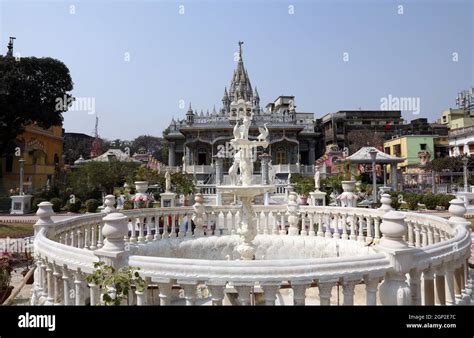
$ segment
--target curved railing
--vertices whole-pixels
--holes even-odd
[[[100,287],[85,282],[85,277],[93,271],[93,264],[100,260],[116,266],[129,265],[138,267],[147,284],[147,291],[144,295],[139,292],[130,293],[129,304],[168,304],[184,302],[189,305],[210,302],[214,304],[274,304],[279,292],[294,304],[305,304],[308,300],[305,294],[309,288],[318,288],[320,305],[334,304],[333,286],[342,286],[344,305],[354,304],[354,292],[364,292],[366,304],[465,304],[470,302],[472,291],[472,281],[467,263],[470,253],[471,238],[463,215],[465,211],[462,201],[453,200],[450,209],[452,217],[448,220],[437,216],[410,212],[389,212],[389,208],[375,209],[303,206],[297,210],[298,224],[288,222],[289,209],[284,205],[266,206],[255,206],[258,234],[277,236],[322,237],[321,241],[335,242],[353,241],[369,251],[352,257],[306,258],[242,261],[143,256],[147,247],[163,241],[205,237],[218,237],[237,233],[240,216],[239,206],[202,206],[128,210],[123,212],[125,224],[114,224],[113,230],[123,226],[122,232],[107,231],[108,237],[104,238],[102,231],[108,221],[104,214],[88,214],[57,222],[51,221],[52,209],[48,202],[41,203],[38,213],[40,219],[35,226],[35,253],[37,267],[32,304],[100,304]],[[124,250],[111,250],[103,245],[108,241],[122,245]],[[198,218],[203,221],[191,222]]]

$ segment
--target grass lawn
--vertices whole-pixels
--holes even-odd
[[[33,224],[27,223],[29,224],[19,223],[0,223],[0,238],[7,238],[5,237],[16,238],[30,236],[34,234]]]

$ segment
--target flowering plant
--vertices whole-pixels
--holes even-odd
[[[148,195],[143,195],[137,194],[131,199],[134,203],[136,207],[141,208],[146,208],[151,200]]]
[[[2,290],[7,289],[10,285],[11,277],[11,273],[13,270],[12,262],[10,254],[5,251],[1,253],[0,260],[0,290]]]

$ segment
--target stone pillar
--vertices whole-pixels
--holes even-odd
[[[223,158],[219,156],[214,156],[215,164],[215,177],[216,185],[219,185],[223,184],[223,179],[224,175],[223,168]]]
[[[261,287],[263,289],[264,293],[265,305],[275,305],[276,295],[279,291],[280,287],[280,284],[262,284]]]
[[[435,301],[434,280],[434,276],[433,271],[432,269],[428,269],[423,271],[424,291],[424,304],[422,305],[435,305]]]
[[[126,253],[124,237],[128,235],[128,217],[120,213],[111,213],[103,218],[104,224],[102,229],[102,233],[105,238],[103,246],[99,249],[95,250],[94,254],[99,257],[99,260],[105,262],[106,265],[112,266],[117,269],[123,266]]]
[[[420,282],[421,275],[421,271],[416,269],[412,269],[411,271],[410,269],[410,279],[411,301],[411,305],[421,305],[421,280]]]
[[[272,157],[268,154],[265,153],[260,156],[261,162],[261,171],[262,185],[266,185],[270,184],[269,179],[269,162],[271,158]]]
[[[314,165],[315,159],[316,141],[314,140],[310,140],[309,142],[309,146],[308,161],[310,165]]]
[[[452,265],[452,263],[448,263],[448,264],[445,269],[446,290],[446,305],[455,305],[455,300],[454,279],[454,268]]]
[[[455,292],[456,304],[462,303],[462,299],[463,297],[462,293],[463,285],[462,278],[463,280],[462,270],[462,266],[457,268],[454,271],[454,282]]]
[[[435,305],[446,305],[446,301],[445,282],[445,277],[443,269],[441,267],[436,270],[435,279]]]
[[[366,305],[376,305],[377,303],[377,299],[376,295],[379,282],[379,278],[370,278],[369,276],[365,276],[364,278],[364,282],[366,287]]]
[[[414,248],[409,248],[403,237],[407,231],[407,226],[404,219],[404,214],[396,211],[390,211],[383,215],[383,221],[380,227],[383,236],[378,245],[378,250],[386,254],[391,263],[392,268],[387,272],[383,281],[380,287],[380,300],[383,305],[409,305],[411,302],[411,295],[410,288],[406,281],[406,275],[409,271],[413,263]]]
[[[329,282],[318,282],[319,295],[320,301],[320,305],[330,305],[331,293],[332,288],[335,284],[335,282],[331,282],[327,281]]]
[[[392,163],[391,166],[391,175],[390,175],[392,191],[397,191],[398,184],[397,169],[397,165],[396,163]]]
[[[219,306],[223,305],[224,294],[225,284],[207,284],[208,290],[210,291],[212,304],[214,306]]]
[[[169,149],[168,158],[168,166],[172,167],[175,166],[175,143],[173,142],[169,142],[168,145],[168,151]]]
[[[288,217],[289,228],[288,235],[298,235],[299,233],[298,225],[299,217],[299,206],[296,200],[297,200],[297,195],[295,192],[291,192],[289,196],[289,200],[287,206],[287,210],[286,214]]]

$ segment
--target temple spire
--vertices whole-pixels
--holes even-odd
[[[242,55],[242,45],[245,43],[242,41],[240,41],[238,42],[239,46],[239,61],[240,61],[244,60],[242,58],[243,53]]]

